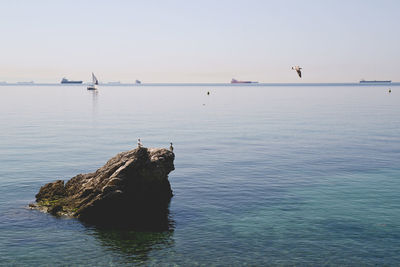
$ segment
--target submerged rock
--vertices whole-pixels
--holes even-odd
[[[86,222],[98,225],[125,226],[133,225],[154,228],[167,227],[168,221],[168,208],[170,200],[173,194],[168,179],[168,175],[174,168],[174,153],[166,149],[154,149],[141,147],[130,151],[119,153],[94,173],[80,174],[72,178],[64,185],[64,181],[60,180],[42,186],[36,197],[36,203],[34,207],[58,216],[63,215],[74,217]]]

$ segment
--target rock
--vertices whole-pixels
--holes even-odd
[[[55,182],[47,184],[41,188],[39,193],[36,195],[36,199],[56,199],[61,198],[66,196],[66,192],[64,186],[64,181],[60,180],[58,180]]]
[[[80,174],[72,178],[64,185],[64,181],[60,180],[42,186],[36,197],[36,204],[30,205],[31,207],[46,211],[57,216],[65,215],[77,218],[85,222],[98,225],[125,226],[129,225],[150,227],[154,226],[164,228],[168,222],[168,208],[170,200],[173,194],[168,179],[168,175],[174,168],[174,153],[166,149],[150,149],[142,147],[130,151],[119,153],[94,173]]]

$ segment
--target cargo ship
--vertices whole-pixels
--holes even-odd
[[[82,84],[82,81],[75,81],[69,80],[65,78],[64,77],[61,81],[61,84]]]
[[[17,82],[18,85],[30,85],[34,84],[34,81],[30,81],[26,82]]]
[[[362,79],[361,81],[360,79],[360,84],[388,84],[392,82],[391,80],[366,80]]]
[[[241,81],[234,79],[232,79],[231,82],[231,84],[244,83],[248,84],[249,83],[259,83],[255,81]]]

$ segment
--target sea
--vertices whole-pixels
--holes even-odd
[[[88,91],[84,85],[0,85],[0,266],[399,266],[400,259],[400,86],[390,85],[244,85],[192,84],[188,85],[159,85],[99,86],[98,91]],[[174,195],[169,206],[171,228],[163,232],[142,232],[131,229],[109,229],[83,224],[77,219],[57,217],[27,208],[42,185],[59,179],[66,180],[80,173],[93,172],[118,153],[136,148],[139,137],[145,147],[167,147],[173,141],[175,157],[175,170],[168,175]]]

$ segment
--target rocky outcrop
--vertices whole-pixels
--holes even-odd
[[[67,182],[60,180],[44,185],[36,196],[36,203],[31,206],[56,215],[65,215],[75,217],[85,222],[101,225],[123,226],[127,225],[151,227],[156,226],[165,227],[168,222],[168,205],[173,194],[168,179],[168,175],[174,168],[174,153],[166,149],[149,149],[142,147],[130,151],[119,153],[94,173],[80,174],[72,178]]]

